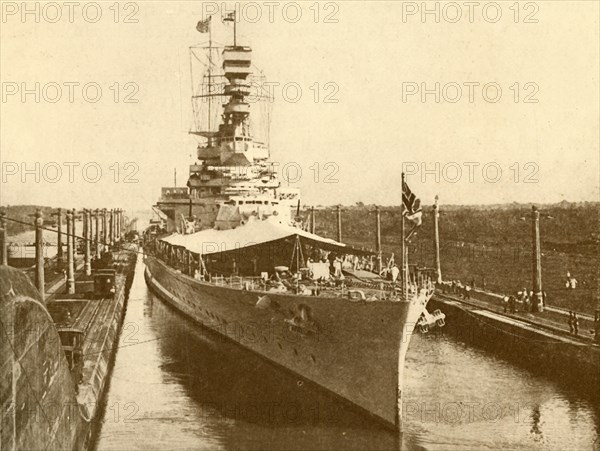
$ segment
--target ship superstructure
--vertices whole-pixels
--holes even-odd
[[[190,62],[192,69],[192,103],[194,114],[194,129],[189,132],[202,139],[197,148],[197,161],[189,166],[189,177],[185,187],[164,187],[157,205],[168,217],[167,226],[168,231],[181,231],[185,228],[198,230],[216,226],[221,229],[237,226],[253,215],[262,218],[273,216],[280,223],[293,223],[292,210],[300,202],[300,192],[296,189],[282,186],[274,165],[269,161],[270,153],[269,148],[270,104],[272,100],[264,88],[264,77],[252,64],[252,49],[247,46],[238,45],[234,37],[234,45],[216,46],[210,39],[207,46],[190,47]],[[194,83],[194,68],[200,66],[200,84]]]

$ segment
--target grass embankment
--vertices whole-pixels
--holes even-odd
[[[445,280],[459,279],[464,283],[475,282],[475,287],[482,288],[485,279],[485,288],[498,293],[511,294],[525,287],[532,289],[532,233],[531,206],[513,204],[494,206],[441,206],[440,229],[442,274]],[[591,313],[600,306],[600,203],[560,204],[540,206],[540,220],[542,259],[542,281],[550,305]],[[358,247],[375,248],[375,206],[358,205],[343,208],[343,241]],[[423,214],[423,225],[412,239],[409,248],[409,261],[424,266],[433,266],[433,223],[430,207],[426,207]],[[382,209],[382,243],[385,255],[399,254],[400,207],[387,207]],[[336,239],[336,215],[333,206],[317,210],[316,233]],[[580,282],[575,290],[565,289],[567,271]]]

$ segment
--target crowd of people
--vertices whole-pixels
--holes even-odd
[[[337,269],[341,271],[341,269],[364,270],[371,271],[375,268],[375,264],[373,256],[367,257],[347,254],[343,255],[337,255],[336,253],[317,249],[312,254],[307,261],[308,263],[321,262],[329,262],[333,273],[335,273]]]
[[[437,285],[441,288],[443,293],[448,293],[457,295],[463,299],[471,299],[471,292],[475,286],[473,279],[470,284],[464,284],[459,280],[454,280],[452,281],[444,281]]]
[[[536,299],[533,290],[527,290],[527,288],[523,288],[512,295],[506,295],[502,297],[503,313],[531,312]],[[474,287],[474,281],[470,284],[464,284],[459,280],[441,282],[438,286],[443,293],[448,293],[456,295],[463,299],[471,299],[471,291]],[[567,321],[570,333],[574,335],[579,335],[580,331],[580,319],[577,313],[573,311],[569,311]],[[600,342],[600,310],[596,310],[594,320],[594,329],[589,332],[594,334],[595,341]],[[576,288],[578,283],[576,278],[567,271],[567,278],[565,282],[565,288],[570,290]],[[547,292],[542,290],[540,299],[542,308],[546,306],[547,300]]]
[[[515,313],[517,310],[517,304],[521,304],[520,310],[524,312],[534,311],[533,308],[535,299],[533,290],[528,290],[524,288],[513,295],[503,297],[503,308],[505,313]],[[542,307],[546,307],[547,295],[546,291],[542,291],[541,302]]]

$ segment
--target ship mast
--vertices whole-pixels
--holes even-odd
[[[237,25],[237,19],[236,12],[235,10],[230,13],[229,13],[224,17],[222,19],[223,22],[233,22],[234,31],[233,36],[233,46],[237,48],[237,28],[236,23]]]
[[[234,47],[237,47],[237,22],[236,13],[234,10],[233,14],[233,18],[234,34]]]
[[[212,104],[212,29],[211,25],[212,19],[208,25],[209,41],[209,45],[208,52],[209,50],[208,59],[208,95],[209,93],[208,102],[209,102],[208,109],[208,131],[211,131],[211,126]],[[208,139],[209,145],[211,144],[209,137]]]

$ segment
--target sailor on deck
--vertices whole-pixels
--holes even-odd
[[[394,284],[395,284],[400,273],[400,271],[397,265],[395,263],[391,269],[392,280]]]

